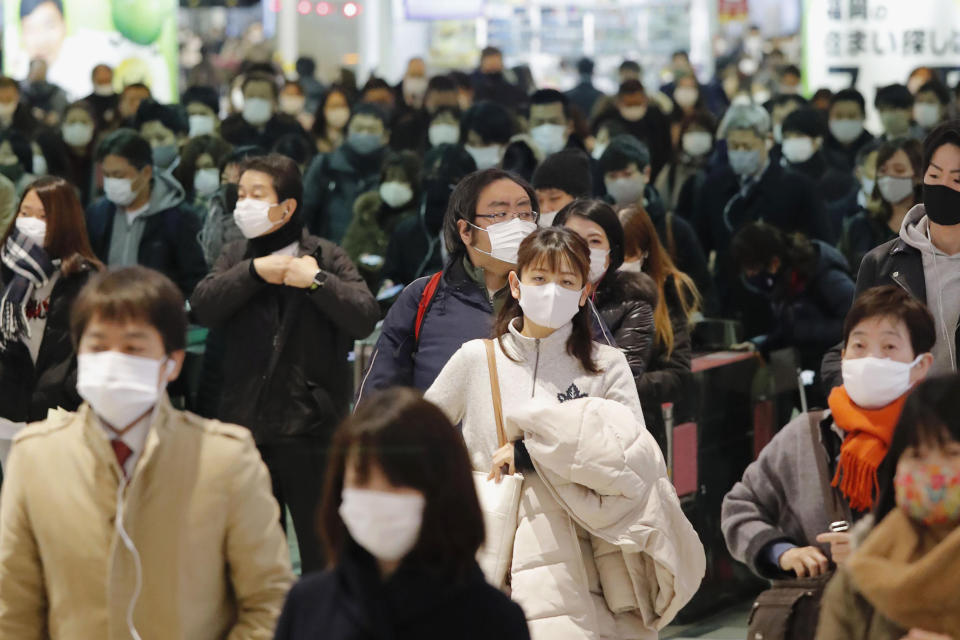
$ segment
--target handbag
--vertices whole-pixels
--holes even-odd
[[[773,580],[771,588],[763,592],[756,598],[748,619],[748,640],[809,640],[815,637],[820,613],[820,603],[825,589],[834,573],[830,572],[816,577]],[[832,520],[843,520],[847,517],[836,493],[830,485],[830,478],[824,457],[821,453],[820,423],[825,416],[824,412],[808,413],[810,431],[823,493],[825,509]]]
[[[477,560],[487,581],[495,587],[502,589],[505,585],[507,573],[511,565],[523,479],[521,474],[504,475],[499,484],[488,478],[489,472],[473,471],[473,478],[483,516],[485,531],[485,541],[477,555]],[[493,344],[493,340],[485,340],[488,367],[499,448],[507,443],[503,420],[501,397]]]

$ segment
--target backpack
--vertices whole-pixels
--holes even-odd
[[[442,271],[431,276],[421,296],[418,306],[414,329],[415,343],[419,343],[421,329],[427,312],[434,298],[443,274]]]

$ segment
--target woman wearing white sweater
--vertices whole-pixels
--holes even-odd
[[[651,469],[664,467],[653,439],[646,433],[633,375],[621,351],[592,341],[589,313],[586,307],[590,252],[582,238],[565,228],[543,228],[526,238],[520,246],[517,270],[508,276],[512,295],[498,316],[495,328],[495,356],[509,445],[498,448],[485,345],[481,339],[468,342],[453,356],[424,396],[445,411],[454,424],[460,423],[474,470],[499,478],[504,464],[512,475],[515,466],[525,475],[510,577],[512,597],[524,608],[534,640],[563,640],[577,638],[657,638],[639,614],[615,616],[607,606],[594,558],[593,538],[557,500],[556,489],[541,478],[525,448],[516,418],[550,408],[585,397],[612,400],[626,407],[627,421],[633,424],[636,440],[648,443]]]

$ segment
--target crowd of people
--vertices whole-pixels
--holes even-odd
[[[953,97],[930,68],[875,92],[882,131],[868,132],[866,100],[855,88],[800,97],[801,71],[775,50],[760,55],[747,46],[702,84],[683,51],[674,55],[663,87],[645,87],[638,63],[624,60],[615,96],[595,89],[591,59],[578,61],[579,84],[567,92],[533,86],[529,73],[506,69],[499,49],[485,48],[476,71],[428,74],[424,59],[412,59],[397,86],[373,75],[359,88],[349,72],[326,86],[305,57],[289,77],[271,63],[246,62],[226,86],[190,82],[175,105],[158,103],[144,83],[114,89],[110,67],[94,68],[92,96],[69,104],[36,63],[24,81],[0,76],[0,432],[17,435],[4,463],[0,509],[0,638],[89,637],[268,638],[653,638],[698,591],[706,555],[667,475],[671,420],[660,407],[687,399],[697,323],[706,317],[738,322],[744,339],[733,346],[766,360],[786,349],[811,376],[793,415],[724,499],[721,526],[731,555],[780,589],[799,583],[823,602],[821,615],[778,617],[821,638],[960,638],[955,583],[960,516],[960,429],[955,408],[960,282],[960,128]],[[505,536],[494,540],[483,494],[518,487]],[[359,381],[354,382],[355,343],[374,336],[376,344]],[[292,525],[302,578],[296,585],[285,530]],[[505,544],[496,572],[476,559]]]

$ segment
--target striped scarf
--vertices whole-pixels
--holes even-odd
[[[36,244],[14,227],[0,253],[0,260],[5,268],[11,272],[12,276],[3,291],[0,301],[0,346],[31,337],[27,321],[26,306],[34,289],[47,285],[58,269],[60,261],[50,259],[44,249]]]

